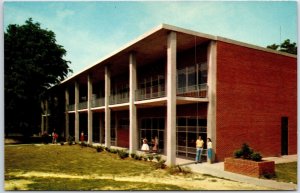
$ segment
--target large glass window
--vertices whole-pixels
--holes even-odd
[[[142,145],[142,139],[146,138],[151,149],[152,147],[151,141],[157,136],[159,141],[158,148],[159,146],[159,152],[163,152],[164,146],[164,135],[165,123],[165,119],[163,118],[150,117],[152,118],[147,117],[149,118],[142,118],[140,122],[140,138],[139,142],[140,148]]]
[[[177,117],[177,147],[176,152],[178,157],[181,157],[190,158],[194,159],[195,157],[196,152],[195,143],[199,135],[200,135],[205,142],[204,147],[204,149],[206,149],[207,129],[207,120],[206,118],[194,117]],[[203,157],[206,155],[202,153]]]

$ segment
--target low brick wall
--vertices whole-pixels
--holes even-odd
[[[240,159],[236,158],[225,158],[224,166],[224,170],[227,171],[240,174],[258,178],[263,175],[266,174],[271,174],[271,175],[275,174],[275,165],[274,161],[262,161],[256,162],[256,161]]]

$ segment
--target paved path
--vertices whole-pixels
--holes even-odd
[[[228,179],[245,183],[252,184],[259,186],[266,187],[277,190],[297,190],[297,184],[290,183],[278,182],[273,180],[261,179],[242,175],[224,171],[224,162],[220,162],[212,164],[205,163],[197,164],[196,165],[194,161],[184,159],[177,158],[176,163],[181,166],[185,166],[189,167],[192,171],[198,173],[207,174],[218,177]],[[282,163],[293,162],[297,161],[297,155],[287,155],[289,156],[276,157],[264,158],[264,160],[271,160],[275,161],[276,165],[278,163]]]

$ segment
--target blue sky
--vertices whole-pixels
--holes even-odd
[[[77,1],[73,2],[61,2],[57,1],[47,2],[40,1],[28,2],[22,2],[6,1],[3,6],[4,12],[3,24],[5,29],[10,24],[24,24],[25,20],[31,17],[36,22],[41,23],[41,27],[51,30],[56,34],[57,43],[63,46],[67,51],[66,59],[72,62],[70,65],[71,69],[76,73],[93,64],[100,59],[162,23],[173,25],[209,34],[216,35],[264,47],[274,43],[278,44],[286,39],[290,39],[293,42],[297,42],[297,1],[291,1],[200,1],[137,1],[133,2],[115,1],[106,2],[100,1],[81,2]]]

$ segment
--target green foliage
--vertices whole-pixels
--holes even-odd
[[[240,150],[235,150],[234,152],[234,156],[235,158],[239,158],[242,157],[243,153],[242,150],[238,149]]]
[[[97,152],[101,152],[104,151],[104,147],[102,146],[97,146],[96,149]]]
[[[70,145],[74,144],[73,143],[74,138],[71,136],[69,136],[68,139],[68,144]]]
[[[291,39],[286,39],[284,42],[279,45],[275,44],[274,44],[267,46],[267,48],[280,51],[283,52],[289,53],[292,54],[297,55],[297,46],[295,42],[291,43],[290,40]]]
[[[161,156],[160,155],[156,155],[155,157],[158,162],[161,160]]]
[[[253,152],[254,151],[250,148],[248,144],[244,143],[242,146],[241,150],[242,152],[242,157],[245,159],[250,159],[251,155]]]
[[[166,167],[166,163],[165,165],[166,160],[160,160],[159,162],[155,163],[154,168],[157,169],[165,169]]]
[[[60,45],[56,43],[55,35],[53,31],[42,29],[39,23],[34,23],[31,18],[26,21],[24,25],[10,24],[4,33],[4,83],[5,105],[5,132],[20,132],[24,134],[29,135],[33,132],[39,131],[40,119],[40,111],[41,105],[40,100],[45,97],[45,93],[49,87],[57,84],[65,78],[70,70],[68,65],[70,62],[62,58],[66,55],[66,50]],[[53,96],[52,95],[51,104],[49,102],[49,107],[54,108],[63,107],[63,104],[58,101],[57,97]],[[63,116],[56,114],[58,111],[54,109],[51,109],[51,116],[55,117],[57,122],[61,120]],[[51,125],[52,129],[56,125]],[[57,132],[59,132],[59,127],[57,127]]]
[[[130,156],[132,158],[134,158],[136,154],[135,153],[131,153]]]
[[[122,159],[124,159],[128,157],[129,155],[129,153],[127,151],[121,150],[119,151],[118,152],[118,156]]]
[[[261,153],[255,152],[253,153],[252,153],[250,157],[252,159],[250,160],[257,161],[261,161],[262,160],[262,156],[259,154]]]
[[[244,145],[243,143],[241,149],[235,150],[234,153],[234,157],[236,158],[240,158],[247,159],[255,161],[261,161],[262,157],[258,152],[254,152],[253,149],[250,148],[248,144],[244,143]]]

